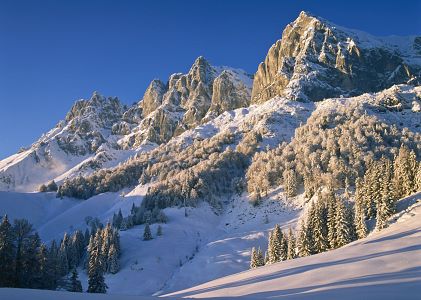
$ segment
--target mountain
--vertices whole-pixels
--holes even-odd
[[[362,282],[379,281],[380,276],[392,284],[391,293],[417,279],[417,265],[411,272],[408,262],[403,269],[398,267],[400,241],[404,242],[412,258],[418,253],[419,243],[415,240],[421,183],[421,132],[420,37],[399,37],[381,38],[335,25],[303,11],[284,31],[281,39],[274,44],[253,77],[240,69],[213,66],[203,57],[197,58],[187,73],[174,73],[165,81],[153,79],[141,99],[130,107],[121,104],[117,98],[94,94],[90,99],[77,101],[62,121],[28,148],[0,162],[0,214],[8,213],[10,219],[27,218],[46,244],[62,239],[64,233],[96,228],[121,216],[119,227],[121,254],[119,272],[105,274],[108,293],[118,295],[170,295],[174,297],[224,297],[231,293],[243,297],[265,297],[304,293],[323,298],[325,294],[316,292],[326,288],[330,294],[334,286],[355,283],[359,291],[364,291]],[[274,226],[286,237],[297,236],[297,244],[288,260],[249,271],[251,247],[268,250]],[[88,275],[82,263],[77,269],[85,291]],[[344,274],[340,261],[342,255],[355,268]],[[143,232],[147,226],[151,229],[153,240],[142,240]],[[370,263],[372,273],[361,271],[366,263]],[[283,279],[291,290],[282,289]],[[389,247],[393,253],[381,254]],[[370,292],[379,293],[376,285]],[[359,257],[367,250],[367,258]]]
[[[259,65],[253,84],[252,103],[261,103],[277,96],[284,96],[291,99],[306,101],[318,101],[329,98],[342,96],[346,97],[358,95],[367,92],[376,92],[396,84],[407,83],[420,84],[421,60],[421,37],[375,37],[359,31],[344,28],[306,12],[301,12],[298,18],[286,27],[281,37],[269,50],[264,62]]]
[[[56,127],[45,134],[28,149],[23,149],[18,153],[0,161],[0,190],[34,191],[42,184],[52,180],[60,182],[65,178],[89,174],[98,169],[114,166],[137,153],[152,149],[158,145],[167,142],[174,136],[214,118],[225,111],[248,106],[250,101],[252,76],[241,70],[225,67],[213,67],[202,57],[198,57],[187,74],[178,73],[171,75],[167,83],[157,80],[152,81],[141,100],[133,106],[128,108],[119,102],[118,98],[101,96],[96,91],[90,99],[77,101],[67,114],[64,120],[59,122]]]

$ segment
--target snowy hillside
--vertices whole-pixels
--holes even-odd
[[[407,201],[414,204],[407,209],[393,225],[383,231],[375,233],[366,238],[339,249],[310,257],[300,258],[268,266],[222,278],[192,288],[167,295],[171,297],[229,299],[236,297],[243,299],[270,299],[274,298],[291,299],[417,299],[421,291],[421,217],[421,193],[401,201]]]
[[[420,234],[421,226],[421,194],[419,193],[400,201],[398,207],[403,210],[392,219],[390,227],[380,232],[373,233],[369,237],[355,242],[337,250],[267,266],[225,277],[191,288],[166,295],[162,295],[160,299],[208,298],[229,299],[235,297],[241,299],[266,299],[277,297],[288,299],[346,299],[416,299],[421,290],[420,279],[421,257],[421,238]],[[10,299],[55,299],[59,297],[65,299],[159,299],[153,297],[114,295],[82,294],[32,290],[0,289],[0,297]],[[126,280],[130,278],[138,283],[144,281],[128,276]],[[196,271],[205,269],[199,267]]]

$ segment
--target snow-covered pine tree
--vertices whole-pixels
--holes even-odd
[[[162,236],[162,227],[163,226],[159,225],[158,224],[157,231],[156,235],[158,236]]]
[[[255,247],[253,247],[251,251],[250,265],[250,269],[253,269],[258,267],[258,262],[257,251]]]
[[[148,223],[146,223],[144,230],[143,236],[143,240],[146,241],[151,240],[153,238],[151,232],[150,227]]]
[[[314,243],[315,252],[320,253],[326,251],[329,247],[327,233],[327,218],[324,207],[323,200],[319,197],[318,202],[312,205],[313,209],[312,208],[311,222],[309,223],[312,227],[312,236]]]
[[[108,255],[108,272],[112,273],[113,274],[117,273],[119,271],[120,267],[118,259],[118,252],[114,244],[111,244]]]
[[[297,242],[298,254],[301,258],[302,257],[308,256],[313,254],[313,245],[311,245],[311,242],[310,231],[304,221],[305,220],[301,220],[300,223],[299,229],[297,235]]]
[[[263,253],[260,247],[259,247],[257,251],[257,260],[259,268],[260,266],[264,266],[265,263]]]
[[[101,247],[102,249],[100,232],[99,229],[94,238],[92,238],[88,249],[90,249],[88,267],[88,288],[87,293],[106,293],[107,286],[104,279],[103,273],[104,271],[103,262],[101,258]]]
[[[392,165],[389,159],[383,157],[381,160],[382,165],[383,173],[382,177],[380,178],[381,182],[381,194],[382,196],[380,200],[377,204],[376,227],[379,231],[380,230],[386,227],[388,218],[394,214],[396,209],[396,205],[393,193],[392,181],[393,177],[392,172]]]
[[[279,257],[281,261],[283,261],[287,260],[288,254],[288,242],[286,237],[285,234],[282,233],[281,239],[280,242],[280,248]]]
[[[82,286],[80,281],[78,278],[78,274],[76,268],[72,269],[72,274],[70,279],[71,279],[70,287],[69,291],[72,292],[82,292]]]
[[[351,229],[352,224],[350,221],[349,212],[343,201],[340,199],[337,200],[336,211],[336,216],[335,220],[336,226],[336,245],[338,248],[343,246],[351,242],[352,240],[352,227]]]
[[[0,277],[0,287],[12,287],[14,282],[14,263],[15,251],[14,236],[13,229],[10,223],[7,214],[2,219],[0,226],[0,264],[1,268]]]
[[[329,249],[333,249],[337,248],[337,236],[336,219],[336,215],[337,203],[335,195],[333,191],[330,191],[328,195],[325,197],[328,209],[327,223],[328,233],[328,237]]]
[[[292,259],[296,258],[296,247],[295,236],[291,228],[291,226],[288,231],[288,236],[287,240],[288,242],[288,246],[287,259]]]
[[[398,199],[409,195],[413,192],[414,188],[414,179],[416,163],[415,154],[416,153],[412,154],[406,146],[402,145],[401,146],[398,153],[394,160],[394,164],[393,189],[395,198]]]
[[[69,267],[66,251],[64,248],[60,248],[58,251],[58,262],[57,271],[59,276],[63,276],[69,273]]]
[[[368,231],[365,220],[365,212],[363,204],[363,198],[362,191],[361,187],[362,181],[359,177],[356,181],[355,203],[354,206],[354,224],[356,231],[356,235],[358,239],[364,238],[368,235]]]
[[[274,229],[271,232],[269,236],[268,251],[268,260],[269,264],[275,263],[280,261],[281,260],[280,255],[281,248],[282,232],[278,224],[276,224]]]
[[[285,192],[288,197],[293,197],[297,195],[298,184],[297,175],[295,171],[291,169],[287,170],[285,170],[283,174],[284,184],[284,188]]]

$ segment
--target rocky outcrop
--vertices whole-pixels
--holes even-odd
[[[296,20],[285,28],[282,35],[282,39],[277,41],[270,49],[264,62],[260,64],[254,78],[252,97],[252,103],[262,103],[275,96],[285,96],[294,100],[317,101],[332,97],[358,95],[368,91],[373,92],[386,88],[395,84],[412,82],[419,83],[420,72],[421,68],[419,59],[420,37],[404,38],[377,38],[364,33],[339,27],[327,21],[304,12],[302,12]]]
[[[125,148],[137,147],[146,140],[158,144],[166,142],[173,137],[210,119],[217,116],[225,111],[247,106],[250,104],[252,77],[243,71],[225,67],[214,67],[203,57],[198,57],[187,74],[176,73],[170,76],[167,85],[158,80],[152,81],[139,104],[133,110],[130,115],[134,115],[141,110],[141,120],[131,134],[120,143]]]

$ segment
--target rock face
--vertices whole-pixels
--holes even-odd
[[[198,57],[187,74],[178,73],[171,75],[167,83],[157,80],[152,81],[139,104],[127,114],[129,119],[139,124],[130,135],[125,138],[121,144],[124,148],[138,147],[143,142],[148,141],[160,144],[183,132],[217,116],[225,111],[248,106],[251,96],[252,76],[243,71],[226,67],[214,67],[203,57]],[[135,119],[133,115],[137,116],[140,111],[141,121]]]
[[[311,101],[317,101],[332,97],[357,95],[366,92],[375,92],[393,85],[401,83],[420,83],[420,68],[421,37],[397,38],[377,38],[364,33],[343,28],[304,12],[302,12],[296,20],[285,28],[282,35],[282,39],[277,41],[270,49],[264,62],[260,64],[254,78],[252,97],[252,103],[262,103],[275,96],[285,96],[294,100]]]

